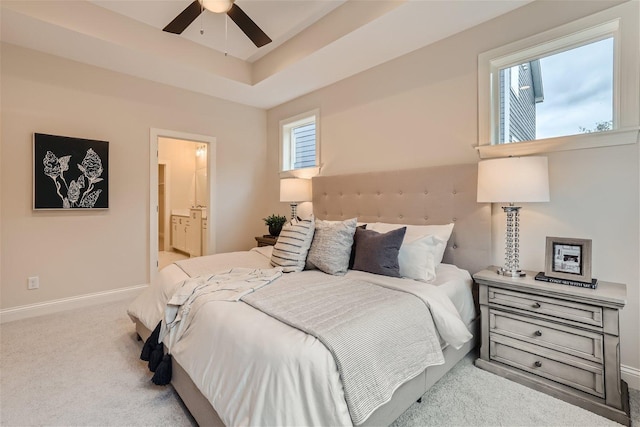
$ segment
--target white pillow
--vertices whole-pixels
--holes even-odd
[[[398,256],[399,268],[400,276],[416,280],[427,282],[432,282],[436,277],[436,264],[435,259],[438,248],[443,243],[441,239],[433,235],[427,235],[408,242],[403,242],[400,248]]]
[[[356,218],[343,221],[332,221],[316,220],[315,227],[315,232],[307,258],[306,267],[308,269],[315,267],[328,274],[337,275],[344,275],[347,271],[354,239],[354,235],[357,222]]]
[[[406,233],[403,241],[403,245],[428,235],[432,235],[439,238],[439,240],[436,244],[436,249],[434,255],[434,261],[436,266],[442,262],[447,243],[451,235],[454,225],[453,223],[442,225],[415,225],[395,224],[375,222],[377,223],[370,223],[367,225],[367,229],[376,231],[381,233],[385,233],[392,230],[403,227],[407,227]]]
[[[298,221],[293,220],[284,226],[273,249],[271,256],[271,265],[278,267],[282,267],[285,273],[302,271],[305,265],[305,261],[312,241],[315,229],[315,221],[313,215],[310,218]]]

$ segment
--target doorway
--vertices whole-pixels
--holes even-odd
[[[149,281],[153,280],[160,266],[160,251],[166,251],[170,258],[175,243],[172,239],[174,230],[172,214],[176,214],[177,219],[183,219],[181,226],[186,226],[187,222],[200,225],[197,227],[182,227],[174,231],[189,233],[190,243],[186,244],[187,235],[180,235],[178,246],[181,250],[177,250],[175,259],[215,253],[215,163],[216,141],[215,137],[158,129],[150,129],[150,206]],[[164,153],[160,146],[167,147],[168,140],[176,141],[175,147]]]
[[[173,250],[172,231],[171,225],[172,217],[170,184],[171,182],[171,175],[168,160],[163,160],[163,155],[161,147],[159,147],[158,174],[158,254],[158,264],[157,271],[178,260],[189,258],[189,255]]]
[[[167,208],[166,179],[166,164],[160,163],[158,165],[158,239],[158,245],[159,251],[166,251],[168,248],[165,243]],[[166,236],[167,240],[170,240],[170,236]]]

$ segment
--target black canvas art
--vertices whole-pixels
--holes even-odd
[[[34,209],[108,209],[108,142],[104,141],[83,139],[34,133]]]

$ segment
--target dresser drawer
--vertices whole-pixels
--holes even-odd
[[[537,272],[527,271],[525,277],[510,277],[496,274],[497,267],[491,267],[472,275],[478,286],[482,330],[480,356],[474,364],[480,368],[594,412],[626,426],[631,426],[626,383],[621,380],[620,359],[619,311],[626,303],[626,285],[599,281],[597,289],[586,289],[534,280]]]
[[[598,363],[603,363],[603,336],[600,334],[569,327],[559,324],[506,312],[490,309],[489,314],[489,323],[490,333],[496,333],[575,356],[580,357]]]
[[[603,323],[602,307],[579,303],[560,299],[556,299],[519,292],[515,292],[499,288],[489,287],[488,292],[488,300],[489,304],[497,304],[506,307],[510,307],[555,317],[595,326],[602,327]]]
[[[490,359],[548,379],[602,398],[604,397],[604,369],[601,365],[574,360],[570,356],[557,354],[554,358],[546,356],[555,356],[551,350],[541,351],[546,355],[541,355],[534,346],[521,345],[516,341],[496,335],[492,335],[490,343]]]

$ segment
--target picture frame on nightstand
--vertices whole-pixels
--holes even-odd
[[[546,237],[545,267],[544,275],[551,278],[580,282],[592,283],[591,268],[591,257],[592,241],[589,239],[567,238],[559,237]]]

